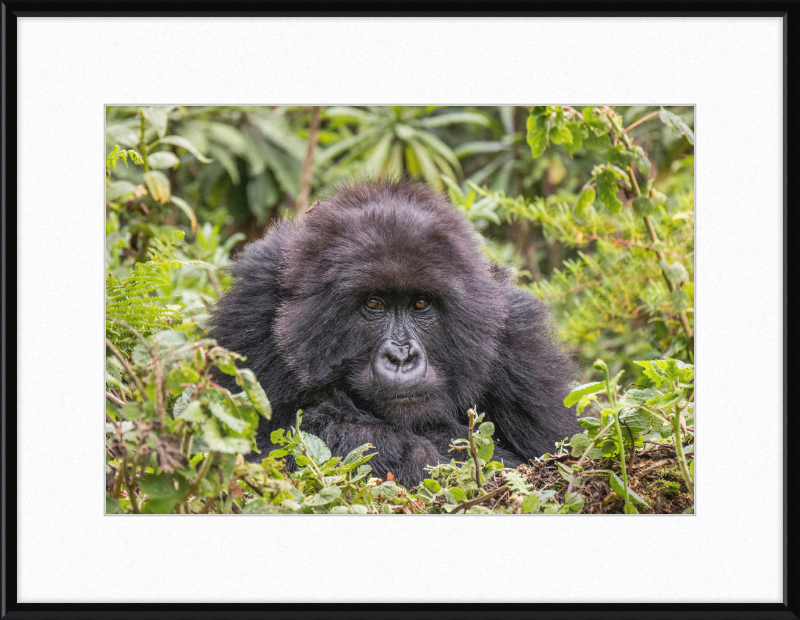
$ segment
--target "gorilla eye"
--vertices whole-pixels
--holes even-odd
[[[366,307],[372,310],[384,310],[385,308],[384,304],[379,299],[375,298],[369,298],[366,303]]]
[[[424,310],[430,306],[430,302],[427,298],[421,297],[415,300],[413,306],[418,310]]]

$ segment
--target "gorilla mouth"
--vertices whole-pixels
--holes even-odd
[[[403,405],[420,404],[430,399],[429,395],[424,393],[416,393],[418,394],[397,395],[381,399],[381,403],[389,406]]]

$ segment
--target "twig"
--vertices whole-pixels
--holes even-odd
[[[106,391],[106,398],[115,404],[121,407],[125,405],[126,403],[118,397],[116,396],[112,393],[108,391]]]
[[[246,475],[242,475],[240,478],[243,482],[260,496],[263,497],[264,495],[264,490],[258,485],[250,480]]]
[[[132,512],[135,514],[139,514],[139,510],[136,493],[134,491],[132,483],[129,479],[127,473],[127,453],[123,457],[122,469],[123,471],[123,483],[128,493],[128,497]],[[135,465],[134,470],[135,472]]]
[[[475,505],[503,494],[510,490],[509,485],[504,485],[492,491],[474,499],[462,502],[446,514],[453,514],[463,509],[465,511],[469,508]]]
[[[659,115],[659,111],[656,111],[645,116],[633,123],[631,125],[624,129],[624,132],[627,133],[631,131],[632,129],[653,118]]]
[[[563,110],[568,111],[574,113],[582,122],[583,118],[583,115],[572,107],[570,106],[563,106]]]
[[[300,186],[297,197],[295,201],[295,211],[299,213],[304,210],[309,200],[311,186],[313,175],[313,156],[317,145],[321,106],[312,106],[312,116],[309,128],[308,145],[302,172]]]

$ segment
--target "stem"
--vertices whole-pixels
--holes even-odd
[[[155,381],[155,394],[156,400],[155,407],[159,420],[162,430],[166,428],[166,405],[163,390],[164,364],[156,364],[154,375]]]
[[[193,440],[193,433],[191,430],[183,434],[181,442],[181,453],[188,458],[190,457],[190,452]]]
[[[295,203],[295,211],[298,213],[305,209],[308,204],[313,176],[313,156],[317,145],[321,106],[312,106],[312,116],[309,131],[308,144],[301,179],[299,191]]]
[[[149,172],[148,159],[148,146],[145,142],[145,120],[144,116],[143,111],[140,110],[140,144],[142,152],[143,166],[143,172]]]
[[[182,501],[186,501],[191,495],[196,494],[200,484],[207,474],[218,452],[213,451],[208,453],[201,469],[195,481],[191,484]]]
[[[119,498],[122,485],[124,478],[124,468],[120,467],[118,471],[114,486],[112,493],[112,497],[116,499]]]
[[[603,366],[606,377],[606,391],[612,411],[612,421],[614,425],[619,444],[619,448],[621,471],[625,493],[625,502],[626,514],[631,503],[628,491],[628,480],[625,455],[624,446],[624,441],[618,417],[619,411],[616,401],[616,397],[611,389],[609,372],[607,366]]]
[[[680,428],[680,412],[675,406],[675,413],[672,424],[673,434],[677,456],[681,471],[688,489],[694,501],[694,486],[687,465],[683,450]]]
[[[476,413],[474,409],[469,409],[469,433],[468,437],[469,441],[469,450],[475,465],[474,474],[475,481],[478,488],[482,493],[484,490],[480,482],[480,465],[477,450],[474,444],[473,432]]]
[[[628,507],[630,504],[630,499],[628,491],[628,480],[624,447],[624,440],[622,436],[621,428],[618,419],[616,410],[612,415],[620,447],[620,453],[621,471],[625,492],[625,501],[626,513]]]

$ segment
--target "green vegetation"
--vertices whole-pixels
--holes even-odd
[[[108,108],[106,175],[107,346],[106,387],[107,512],[112,513],[258,513],[281,512],[388,513],[457,513],[692,512],[694,491],[693,246],[694,241],[692,109],[535,106],[531,108],[444,108],[436,107],[228,108],[178,107]],[[470,411],[470,437],[453,439],[453,461],[430,469],[430,476],[411,489],[373,477],[368,463],[375,451],[368,443],[346,456],[333,456],[320,439],[303,431],[301,411],[294,426],[272,436],[279,447],[258,464],[245,463],[259,416],[271,416],[269,401],[250,370],[236,368],[237,355],[205,337],[209,311],[226,287],[229,258],[245,240],[259,237],[273,220],[303,210],[316,193],[333,183],[370,174],[402,174],[417,177],[444,191],[486,238],[486,251],[496,260],[516,266],[520,286],[549,301],[562,338],[582,362],[583,382],[564,401],[576,407],[584,432],[564,440],[532,464],[511,471],[492,459],[494,448],[491,412]],[[234,395],[213,382],[212,368],[235,377],[242,391]],[[292,474],[282,470],[288,457],[298,465]]]

